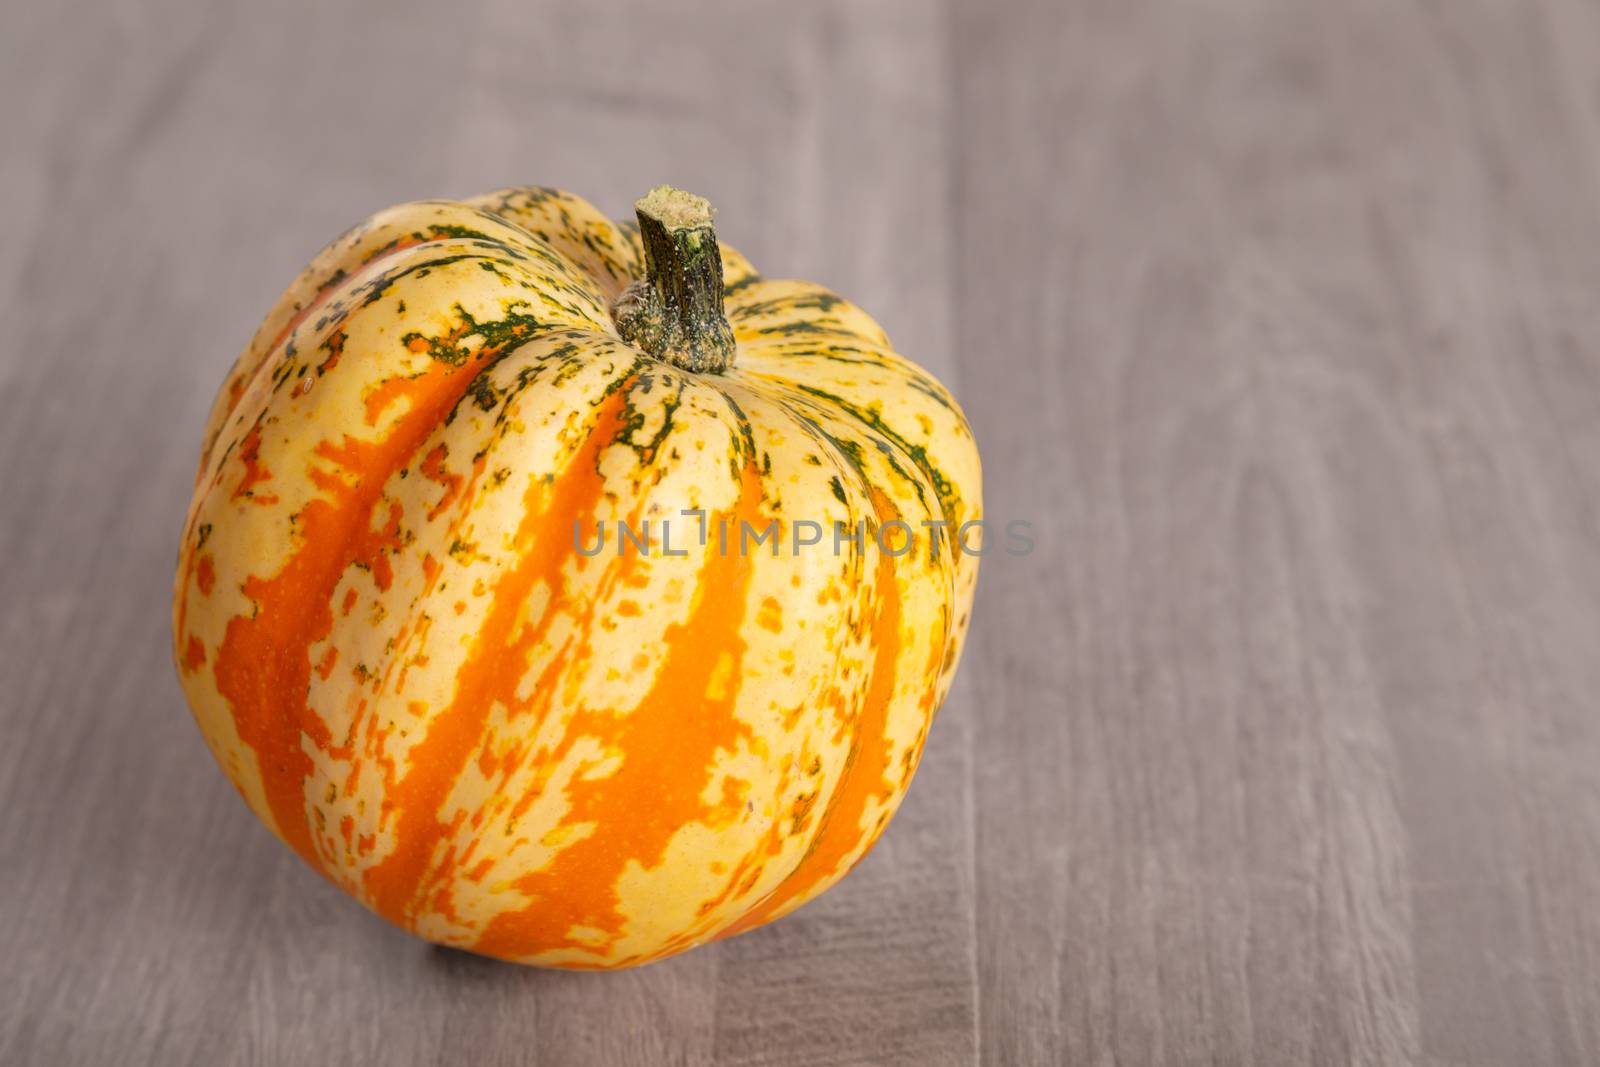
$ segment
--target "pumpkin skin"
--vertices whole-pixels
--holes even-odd
[[[173,619],[178,674],[212,753],[259,819],[315,869],[377,913],[426,940],[533,965],[606,969],[644,963],[782,916],[834,884],[868,851],[902,799],[957,665],[979,561],[956,548],[957,529],[981,518],[978,453],[964,417],[943,386],[891,349],[882,329],[857,307],[808,282],[766,280],[724,245],[724,302],[737,356],[725,374],[687,372],[620,340],[610,309],[644,270],[637,226],[612,223],[579,197],[525,187],[461,201],[422,201],[383,211],[330,244],[281,298],[228,376],[210,415],[179,557]],[[617,522],[657,529],[650,551],[618,547]],[[739,547],[739,523],[761,532],[774,520],[782,546]],[[800,519],[821,524],[822,544],[793,548]]]

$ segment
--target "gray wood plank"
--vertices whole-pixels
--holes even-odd
[[[1595,341],[1593,13],[1575,5],[1285,5],[1229,0],[1196,5],[1038,4],[1000,20],[976,3],[959,16],[960,264],[960,346],[993,366],[968,403],[985,456],[991,511],[1031,515],[1041,524],[1040,555],[989,568],[974,629],[981,1047],[987,1062],[1581,1064],[1595,1059],[1600,742],[1596,713]]]

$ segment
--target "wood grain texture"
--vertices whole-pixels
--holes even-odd
[[[1579,0],[1346,3],[852,0],[618,6],[567,0],[244,5],[64,0],[0,10],[0,322],[0,1030],[0,1062],[26,1064],[484,1063],[489,1064],[1586,1064],[1600,1057],[1600,312],[1599,11]],[[421,945],[353,906],[275,843],[228,790],[182,705],[167,652],[170,572],[204,411],[226,365],[277,292],[321,242],[379,205],[524,181],[570,187],[618,215],[647,186],[670,180],[711,197],[723,235],[768,272],[818,279],[857,299],[960,396],[984,450],[989,514],[1032,522],[1035,553],[987,559],[968,656],[902,813],[868,861],[827,897],[774,926],[634,973],[576,975],[525,970]]]
[[[1046,565],[993,566],[984,577],[973,661],[981,1051],[988,1062],[1582,1064],[1599,1057],[1600,840],[1596,476],[1595,195],[1594,15],[1575,4],[1287,4],[1229,0],[1195,5],[1041,4],[996,20],[974,6],[957,20],[966,77],[957,101],[963,301],[989,314],[958,317],[958,349],[1003,361],[964,395],[985,453],[991,513],[1038,515]]]

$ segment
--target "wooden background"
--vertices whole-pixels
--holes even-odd
[[[1600,8],[1586,0],[1196,0],[705,2],[616,7],[577,0],[12,3],[0,12],[0,1062],[8,1064],[1347,1064],[1518,1065],[1600,1063]],[[906,807],[876,852],[834,893],[775,926],[632,974],[536,973],[423,946],[340,898],[254,823],[204,751],[169,665],[169,575],[205,408],[227,364],[285,282],[322,242],[378,206],[529,181],[572,188],[615,213],[663,179],[711,196],[724,234],[768,273],[819,279],[858,300],[962,398],[983,448],[990,514],[1035,523],[1036,554],[987,562],[971,646]]]

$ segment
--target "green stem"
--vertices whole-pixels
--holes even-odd
[[[617,302],[612,313],[623,339],[689,372],[722,373],[733,363],[735,348],[732,332],[724,314],[722,262],[712,223],[712,209],[705,199],[669,186],[659,186],[635,203],[645,258],[646,277],[629,285]]]

